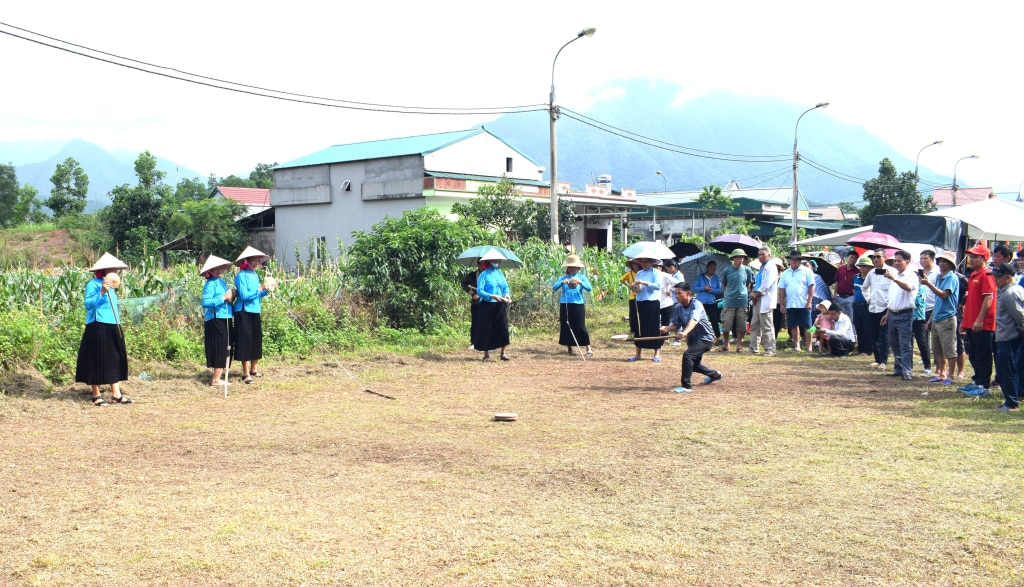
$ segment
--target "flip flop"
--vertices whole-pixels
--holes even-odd
[[[657,363],[663,362],[662,361],[660,357],[654,357],[653,359],[652,357],[652,362]]]
[[[939,377],[932,377],[926,381],[929,383],[936,383],[944,381],[944,379]]]
[[[634,356],[633,356],[626,359],[627,362],[634,362],[638,360],[638,357]]]

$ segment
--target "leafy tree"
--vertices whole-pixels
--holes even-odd
[[[220,186],[253,188],[257,187],[256,182],[251,180],[242,178],[235,175],[231,175],[219,179],[216,185]]]
[[[44,222],[49,218],[43,209],[42,202],[37,198],[38,190],[30,184],[27,183],[18,190],[18,200],[14,207],[11,226],[16,226],[28,222],[37,224]]]
[[[0,228],[5,228],[13,226],[19,223],[14,217],[16,212],[15,210],[19,197],[19,186],[16,174],[16,169],[12,163],[0,165]]]
[[[249,180],[255,182],[255,187],[262,188],[273,188],[273,178],[272,169],[279,164],[275,162],[270,164],[258,163],[254,171],[250,173]]]
[[[208,198],[212,190],[199,177],[191,179],[187,178],[180,180],[175,189],[174,198],[180,206],[187,202],[193,202],[202,200]]]
[[[756,221],[737,216],[730,216],[724,220],[722,224],[717,227],[713,232],[714,237],[726,234],[738,234],[749,235],[751,231],[758,227]]]
[[[926,198],[917,190],[916,175],[912,172],[904,172],[898,175],[894,166],[887,157],[880,162],[878,177],[864,182],[864,200],[869,203],[863,208],[860,217],[863,224],[871,224],[876,216],[886,214],[920,214],[937,210],[937,206],[930,197]]]
[[[235,222],[246,210],[246,206],[233,200],[225,199],[205,198],[197,201],[185,201],[181,212],[174,213],[168,223],[169,234],[191,235],[189,244],[193,249],[209,253],[240,250],[245,246],[248,237],[244,228]]]
[[[717,185],[710,185],[703,188],[702,193],[698,196],[697,201],[703,209],[712,209],[723,210],[732,212],[739,206],[730,196],[723,194],[721,186]]]
[[[169,236],[167,225],[171,215],[176,212],[164,207],[165,202],[176,206],[171,187],[162,183],[165,173],[156,169],[156,158],[147,151],[143,151],[136,160],[135,167],[138,182],[136,186],[124,184],[113,189],[111,193],[112,203],[101,212],[114,246],[130,259],[141,259]]]
[[[775,227],[773,234],[765,244],[770,247],[775,255],[785,255],[791,250],[790,243],[792,232],[790,228]],[[802,240],[808,237],[806,230],[802,227],[798,227],[797,236],[797,240]],[[806,247],[797,246],[796,249],[802,252]]]
[[[54,186],[51,190],[51,196],[43,203],[52,210],[54,218],[58,219],[64,216],[81,214],[85,209],[89,182],[89,178],[74,158],[68,157],[64,162],[57,165],[54,173],[50,179]]]
[[[487,233],[468,217],[452,222],[430,207],[405,212],[401,218],[386,217],[369,231],[356,231],[355,241],[348,250],[348,268],[357,288],[377,306],[389,326],[397,328],[430,328],[442,326],[458,307],[458,300],[463,294],[459,285],[459,278],[467,269],[454,263],[456,258],[466,248],[489,240]]]
[[[486,184],[479,187],[477,197],[472,199],[466,204],[457,203],[452,205],[452,212],[462,217],[474,219],[483,226],[500,231],[508,237],[523,243],[531,237],[537,237],[543,240],[550,240],[550,212],[549,207],[529,199],[516,203],[523,198],[519,190],[509,178],[503,176],[497,184]],[[575,215],[571,206],[563,205],[563,200],[559,196],[559,235],[564,244],[569,242],[575,230]]]

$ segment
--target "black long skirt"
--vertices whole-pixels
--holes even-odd
[[[560,322],[560,328],[559,345],[566,346],[590,346],[590,337],[585,324],[585,304],[573,304],[561,303],[559,316]],[[575,333],[575,339],[572,337]]]
[[[230,319],[216,318],[205,321],[204,326],[204,344],[206,359],[206,366],[209,368],[224,368],[227,364],[229,352],[229,334],[230,330],[229,325]]]
[[[638,319],[638,337],[653,337],[660,336],[661,318],[660,303],[657,299],[650,301],[637,301]],[[655,349],[659,349],[663,346],[664,340],[648,340],[644,341],[636,341],[634,345],[640,348]]]
[[[510,341],[508,322],[507,304],[500,302],[482,302],[478,305],[477,318],[477,334],[474,340],[474,348],[479,351],[488,351],[500,348],[508,345]]]
[[[479,309],[479,303],[474,301],[471,305],[471,314],[470,337],[470,342],[476,349],[478,341],[476,340]]]
[[[75,381],[91,385],[106,385],[128,380],[128,360],[124,340],[118,325],[98,322],[95,321],[86,325],[78,352],[75,377]]]
[[[241,361],[262,360],[262,337],[261,314],[242,311],[235,314],[234,320],[235,330],[235,360]]]

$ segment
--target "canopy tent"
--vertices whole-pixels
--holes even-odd
[[[1024,204],[995,198],[990,198],[981,201],[928,213],[927,216],[942,216],[958,219],[968,226],[968,236],[972,239],[1008,240],[1013,241],[1024,241]]]

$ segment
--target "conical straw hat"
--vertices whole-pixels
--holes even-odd
[[[95,264],[88,270],[93,271],[97,271],[109,269],[125,269],[128,267],[124,263],[106,251]]]
[[[266,254],[251,246],[247,246],[242,252],[236,259],[235,263],[239,263],[244,259],[255,257],[261,257],[265,259],[269,257]]]
[[[231,265],[231,262],[211,254],[199,272],[201,275],[212,269],[220,267],[226,267]]]

